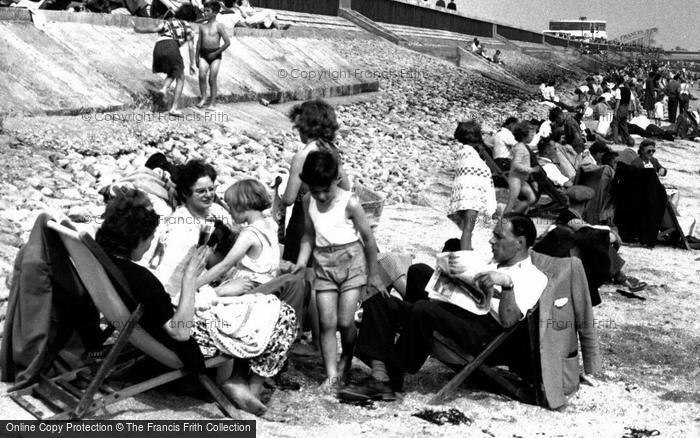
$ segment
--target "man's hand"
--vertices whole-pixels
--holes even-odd
[[[485,292],[491,289],[494,289],[494,297],[500,298],[500,293],[496,291],[494,286],[508,286],[512,285],[512,281],[510,277],[506,274],[498,271],[489,271],[480,273],[475,276],[475,280],[480,289]]]
[[[304,265],[296,264],[292,269],[290,272],[292,274],[298,274],[304,272],[304,269],[307,267]]]
[[[247,293],[255,287],[256,283],[249,278],[238,278],[227,282],[226,281],[225,288],[227,292],[226,295],[231,295],[235,296],[240,295]]]
[[[449,274],[452,276],[458,275],[466,271],[466,267],[461,259],[457,253],[451,252],[448,256],[448,260]]]

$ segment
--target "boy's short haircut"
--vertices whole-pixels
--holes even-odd
[[[232,210],[240,211],[251,210],[263,211],[271,207],[271,200],[266,188],[262,183],[254,179],[244,179],[233,184],[227,189],[224,196],[225,202],[229,205]]]
[[[527,138],[531,130],[531,126],[529,122],[523,121],[515,124],[512,130],[512,133],[516,141],[520,142],[521,141]]]
[[[216,13],[220,12],[221,8],[221,4],[217,1],[209,1],[205,3],[204,2],[203,8],[207,8],[210,9]]]
[[[505,119],[504,124],[503,122],[502,127],[506,127],[509,125],[520,122],[518,118],[513,116],[509,116],[509,117]]]
[[[327,187],[337,180],[339,175],[339,166],[337,158],[332,152],[323,150],[309,152],[304,163],[302,171],[300,175],[301,180],[311,187]]]

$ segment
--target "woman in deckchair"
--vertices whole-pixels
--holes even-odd
[[[173,349],[189,369],[203,370],[203,356],[213,356],[220,351],[232,356],[248,360],[246,366],[236,366],[235,374],[222,384],[222,389],[240,408],[261,416],[267,409],[259,399],[264,378],[275,376],[282,368],[296,333],[296,321],[293,309],[272,295],[249,295],[232,305],[214,307],[203,313],[195,314],[196,280],[203,270],[210,251],[207,246],[189,248],[176,307],[172,306],[170,297],[158,279],[147,269],[135,263],[141,259],[151,244],[159,219],[145,192],[135,191],[120,194],[108,203],[102,224],[96,235],[96,240],[124,275],[135,299],[144,305],[144,312],[140,325],[160,342]],[[137,304],[126,299],[132,311]]]

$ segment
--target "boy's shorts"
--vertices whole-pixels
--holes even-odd
[[[314,263],[313,267],[315,276],[311,287],[317,291],[335,291],[341,293],[351,289],[360,288],[367,284],[366,261],[363,245],[358,241],[347,244],[313,248]]]

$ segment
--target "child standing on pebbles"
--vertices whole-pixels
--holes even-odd
[[[337,387],[350,369],[357,332],[354,323],[354,316],[363,288],[369,286],[382,292],[381,282],[377,274],[377,246],[363,209],[358,199],[352,192],[339,188],[339,169],[337,157],[330,151],[321,150],[310,152],[305,160],[300,178],[309,187],[309,193],[303,198],[303,208],[305,215],[305,230],[294,272],[303,272],[313,251],[313,266],[315,277],[312,287],[316,292],[320,324],[320,344],[327,377],[320,388],[327,390]],[[336,330],[340,331],[342,350],[339,364],[337,361]]]
[[[208,20],[199,27],[199,37],[197,45],[197,53],[199,72],[199,86],[201,95],[201,99],[196,107],[202,107],[206,104],[207,88],[207,82],[209,83],[210,91],[210,107],[216,106],[217,92],[217,78],[223,52],[230,46],[230,41],[223,24],[217,21],[216,17],[219,12],[221,7],[219,2],[215,1],[211,1],[204,4],[204,13]],[[223,40],[223,45],[219,46],[221,40]]]
[[[178,106],[184,86],[185,78],[184,62],[179,49],[183,44],[188,43],[190,66],[190,74],[195,74],[195,63],[194,36],[189,22],[196,20],[196,8],[190,4],[183,4],[177,11],[174,19],[169,19],[157,24],[153,24],[144,26],[134,25],[135,33],[158,33],[159,37],[154,48],[152,69],[153,73],[163,73],[167,75],[162,87],[157,93],[160,100],[165,100],[166,93],[173,82],[176,84],[174,98],[169,113],[175,116],[181,116]]]

